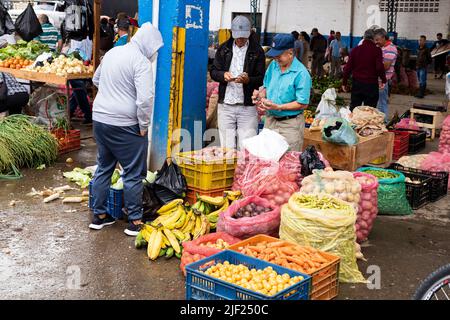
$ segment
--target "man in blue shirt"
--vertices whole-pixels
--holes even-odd
[[[129,41],[128,37],[129,35],[129,31],[130,23],[128,18],[119,18],[117,22],[118,34],[118,38],[114,45],[114,47],[122,46],[127,44]]]
[[[254,102],[258,108],[258,113],[266,115],[265,124],[265,128],[273,130],[277,132],[285,138],[289,145],[291,151],[302,151],[304,128],[304,121],[303,110],[307,108],[309,103],[312,83],[310,75],[305,66],[295,58],[294,48],[295,46],[295,38],[291,35],[279,34],[274,37],[274,42],[270,51],[266,54],[274,59],[269,66],[266,72],[264,80],[264,88],[254,92],[253,97]]]
[[[341,73],[341,50],[345,47],[341,39],[341,34],[338,30],[335,35],[335,39],[331,41],[330,45],[331,57],[331,71],[330,76],[336,79],[340,77]]]

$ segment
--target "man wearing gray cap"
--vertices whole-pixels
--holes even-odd
[[[231,27],[232,37],[218,48],[210,73],[212,79],[220,83],[219,90],[218,123],[221,146],[228,148],[234,148],[241,147],[242,141],[257,134],[258,122],[258,116],[256,108],[252,101],[252,94],[254,90],[259,88],[263,83],[265,71],[265,58],[264,51],[254,38],[250,37],[251,31],[251,23],[245,16],[238,16],[233,19]]]

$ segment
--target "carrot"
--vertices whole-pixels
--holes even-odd
[[[294,256],[297,254],[296,251],[289,247],[282,247],[284,248],[279,248],[280,252],[284,253],[285,255]]]
[[[321,255],[319,253],[315,253],[315,254],[311,256],[312,260],[318,262],[323,263],[327,263],[328,261]]]
[[[303,265],[305,262],[306,264],[307,259],[306,261],[301,258],[297,257],[290,256],[286,256],[286,259],[291,262],[298,263],[296,264]]]
[[[248,246],[247,248],[253,251],[255,251],[259,253],[263,251],[264,250],[260,247],[256,246]]]
[[[267,244],[267,247],[271,248],[280,247],[285,247],[291,245],[283,241],[274,241],[276,242],[271,242]]]
[[[269,259],[269,261],[270,261],[276,258],[276,254],[274,253],[272,253],[268,255]]]

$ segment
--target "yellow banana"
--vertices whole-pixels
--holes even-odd
[[[175,229],[171,230],[172,232],[176,237],[179,241],[184,241],[185,237],[185,234],[179,230],[178,229]]]
[[[169,215],[167,219],[161,220],[161,224],[165,227],[170,229],[174,229],[175,225],[180,217],[181,217],[181,215],[185,213],[184,208],[183,210],[182,206],[178,206],[177,210],[173,213]]]
[[[197,217],[196,215],[192,213],[191,215],[188,223],[181,231],[184,233],[189,232],[190,234],[192,230],[195,226],[196,218]]]
[[[186,215],[185,221],[182,227],[181,228],[177,228],[183,230],[188,224],[190,220],[192,215],[193,215],[193,211],[191,210],[189,210]]]
[[[224,191],[225,196],[231,201],[234,201],[240,198],[242,194],[241,191]]]
[[[147,250],[147,254],[150,259],[152,255],[153,244],[154,245],[157,233],[158,233],[156,229],[152,232],[152,233],[150,238],[148,242]]]
[[[195,235],[199,233],[201,228],[201,222],[202,224],[201,216],[196,216],[195,225],[194,230],[193,228],[192,234],[194,235],[194,239],[196,239]]]
[[[151,234],[154,230],[154,228],[149,225],[144,224],[140,232],[141,232],[142,237],[146,240],[145,241],[149,242],[149,240],[151,236]]]
[[[209,228],[209,222],[206,216],[201,216],[200,219],[201,224],[199,229],[194,232],[193,239],[196,239],[203,235],[207,233]]]
[[[177,221],[174,226],[174,229],[178,229],[182,227],[183,226],[186,219],[187,215],[184,209],[183,212],[180,217]]]
[[[189,241],[191,240],[191,236],[190,232],[185,232],[184,235],[184,240],[182,241]]]
[[[183,203],[183,200],[181,199],[176,199],[166,204],[160,208],[157,212],[160,215],[164,215],[170,213],[175,209],[177,208],[177,206]]]
[[[180,246],[176,237],[172,232],[172,231],[166,228],[164,228],[163,231],[176,253],[180,253],[181,251],[181,250]]]
[[[218,197],[213,197],[202,195],[200,195],[197,199],[205,203],[208,203],[215,206],[220,207],[224,204],[225,200],[225,197],[220,196]]]
[[[169,241],[165,235],[163,234],[162,236],[163,242],[166,247],[170,247],[171,245]]]
[[[150,259],[152,260],[156,260],[158,257],[161,249],[162,243],[162,232],[160,228],[156,233],[156,234],[153,245],[152,244]]]

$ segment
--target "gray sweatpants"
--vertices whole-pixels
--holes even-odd
[[[237,141],[237,145],[241,150],[242,146],[242,141],[246,139],[254,136],[257,134],[258,126],[258,116],[256,107],[252,106],[237,105],[219,104],[218,107],[218,124],[221,146],[227,148],[236,149],[236,139]]]
[[[140,135],[140,130],[138,125],[122,127],[109,125],[95,121],[93,123],[93,131],[97,146],[97,164],[98,166],[93,179],[92,191],[93,197],[93,207],[94,215],[101,215],[107,213],[107,200],[111,183],[111,177],[119,161],[124,171],[123,175],[124,191],[124,206],[128,212],[130,221],[141,220],[143,212],[142,207],[143,185],[142,180],[146,177],[147,169],[148,137]]]

